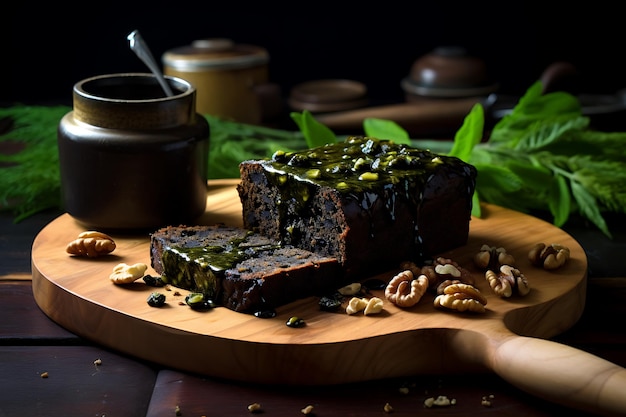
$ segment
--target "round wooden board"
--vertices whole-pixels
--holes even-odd
[[[564,231],[536,218],[496,206],[483,205],[484,217],[471,219],[469,240],[466,246],[441,254],[472,271],[478,288],[489,298],[485,314],[460,313],[433,308],[433,294],[426,294],[414,308],[400,309],[385,301],[382,314],[369,316],[319,311],[317,298],[311,297],[281,307],[276,318],[262,319],[220,307],[204,312],[194,311],[182,303],[188,291],[157,289],[168,297],[163,308],[151,308],[146,301],[155,288],[147,286],[141,280],[129,285],[115,285],[108,279],[113,267],[121,262],[150,264],[148,235],[112,234],[118,247],[112,254],[94,259],[69,256],[64,248],[86,229],[67,214],[60,216],[44,228],[35,239],[32,250],[33,289],[36,302],[49,317],[72,332],[101,344],[137,357],[182,370],[218,377],[267,383],[331,384],[416,374],[497,370],[493,349],[521,336],[547,339],[571,327],[581,317],[585,302],[587,259],[582,247]],[[517,266],[527,277],[531,290],[527,296],[502,299],[492,293],[482,273],[473,267],[472,258],[483,244],[505,248],[517,261]],[[207,212],[200,223],[209,224],[219,222],[241,227],[241,205],[235,187],[238,180],[217,180],[209,182]],[[553,272],[531,266],[527,258],[528,251],[536,243],[559,243],[570,248],[571,257],[565,266]],[[291,315],[301,317],[307,324],[302,328],[290,328],[284,324]],[[372,294],[385,298],[382,291]],[[396,270],[381,277],[390,278]]]

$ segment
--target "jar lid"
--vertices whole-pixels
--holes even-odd
[[[262,65],[269,62],[269,53],[263,48],[258,46],[243,44],[236,44],[230,39],[217,38],[196,40],[190,45],[179,47],[165,52],[162,58],[163,64],[177,70],[182,71],[215,70],[246,68]]]

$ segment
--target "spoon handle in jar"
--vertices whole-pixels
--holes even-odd
[[[127,37],[129,41],[131,50],[133,50],[136,54],[148,67],[155,76],[166,94],[169,98],[174,95],[170,87],[167,83],[151,53],[138,31],[134,30]]]

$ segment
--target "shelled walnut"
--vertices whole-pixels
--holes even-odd
[[[543,243],[538,243],[529,251],[528,258],[529,260],[534,266],[541,267],[548,270],[554,270],[564,265],[570,256],[570,249],[560,244],[553,244],[547,245]]]
[[[439,284],[436,289],[436,294],[439,295],[443,294],[446,287],[453,284],[462,283],[460,280],[452,280],[448,279],[441,282]]]
[[[530,287],[525,276],[521,272],[520,270],[509,265],[502,265],[499,269],[499,274],[491,270],[487,270],[485,274],[486,279],[494,293],[504,298],[508,298],[515,294],[522,296],[528,295]]]
[[[465,284],[474,285],[474,279],[470,271],[462,267],[456,262],[451,259],[441,257],[435,258],[434,270],[437,275],[437,280],[439,284],[447,279],[458,280]]]
[[[436,296],[434,303],[435,308],[445,308],[462,312],[484,313],[487,303],[487,299],[480,291],[480,290],[472,285],[461,283],[457,283],[444,287],[443,294]]]
[[[129,265],[125,263],[120,263],[114,267],[112,272],[109,277],[111,281],[115,284],[129,284],[143,277],[147,269],[147,265],[143,263],[136,263],[132,265]]]
[[[485,244],[481,246],[480,251],[476,253],[473,259],[476,266],[483,270],[489,269],[494,270],[499,269],[503,265],[508,265],[515,266],[515,259],[511,254],[507,253],[506,249],[502,247],[490,246]]]
[[[103,233],[95,231],[87,231],[79,234],[78,238],[68,244],[66,248],[66,252],[73,255],[90,257],[92,258],[108,254],[114,251],[116,247],[114,240],[109,236]]]
[[[412,262],[406,262],[401,264],[401,268],[409,270],[416,276],[424,275],[428,280],[429,289],[436,293],[444,282],[458,281],[470,285],[474,285],[474,279],[470,271],[462,267],[456,262],[451,259],[441,257],[437,257],[432,264],[419,267]]]
[[[411,307],[417,304],[427,290],[429,286],[428,278],[424,275],[415,276],[413,272],[407,269],[401,272],[392,278],[385,289],[385,298],[392,303],[400,307]]]
[[[373,297],[368,300],[364,310],[364,315],[368,316],[371,315],[378,314],[382,312],[384,305],[383,300],[377,297]]]
[[[347,307],[346,308],[346,312],[348,315],[352,315],[360,311],[364,311],[368,304],[368,301],[364,299],[357,297],[352,297],[349,302]]]

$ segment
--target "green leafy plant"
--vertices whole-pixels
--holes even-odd
[[[467,115],[462,128],[457,132],[452,149],[449,154],[474,165],[478,171],[475,201],[484,201],[524,212],[543,210],[550,212],[555,225],[560,227],[566,223],[572,213],[577,212],[591,222],[607,236],[612,237],[602,213],[607,212],[626,212],[626,132],[605,133],[589,129],[589,119],[582,115],[580,104],[576,97],[564,92],[557,92],[541,95],[542,85],[537,81],[527,91],[513,110],[499,121],[493,128],[487,142],[481,143],[478,139],[478,129],[485,117],[479,111],[472,111]],[[474,204],[474,214],[480,216],[480,204]]]
[[[57,146],[56,129],[60,120],[71,108],[63,106],[35,107],[29,106],[16,106],[0,110],[0,118],[5,124],[5,132],[0,136],[0,140],[9,144],[17,152],[5,153],[0,153],[0,209],[10,210],[14,213],[16,223],[42,210],[61,207],[61,195],[59,165]]]

